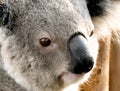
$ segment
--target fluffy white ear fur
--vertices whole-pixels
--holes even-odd
[[[106,15],[94,18],[93,17],[93,22],[95,26],[95,28],[94,32],[96,36],[98,39],[98,40],[103,39],[105,39],[105,37],[111,36],[113,33],[116,34],[117,37],[119,37],[120,29],[120,17],[119,19],[120,15],[120,10],[119,12],[120,6],[120,2],[119,1],[117,2],[118,1],[114,1],[110,3],[109,3],[106,8]],[[112,7],[113,6],[115,7]]]

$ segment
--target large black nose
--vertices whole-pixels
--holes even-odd
[[[68,43],[68,47],[71,55],[71,59],[72,59],[70,71],[73,73],[78,74],[89,72],[93,67],[94,63],[92,56],[90,54],[89,45],[87,40],[84,35],[77,33],[79,34],[75,34],[69,39]]]

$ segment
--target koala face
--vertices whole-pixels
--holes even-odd
[[[0,34],[1,56],[1,60],[4,64],[4,68],[11,77],[19,84],[31,91],[60,91],[69,85],[78,82],[82,82],[90,72],[89,72],[94,66],[97,54],[97,42],[93,36],[91,37],[89,36],[93,28],[92,22],[86,5],[87,4],[85,0],[76,0],[75,2],[71,0],[6,0],[4,6],[0,8],[5,13],[1,14],[2,18],[0,18],[3,22],[0,28]],[[92,46],[94,42],[95,46]]]

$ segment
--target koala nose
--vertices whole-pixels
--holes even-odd
[[[77,74],[86,73],[90,71],[93,67],[94,63],[92,56],[90,54],[89,45],[87,40],[83,34],[78,34],[80,33],[76,34],[75,34],[72,36],[71,37],[68,42],[68,46],[71,56],[72,61],[71,64],[71,70],[69,70],[73,73]]]

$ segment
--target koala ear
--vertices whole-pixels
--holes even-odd
[[[8,6],[4,4],[0,4],[0,26],[4,26],[9,29],[11,30],[12,28],[14,16],[14,13],[7,7]]]
[[[107,0],[87,0],[87,4],[89,12],[92,17],[96,16],[100,16],[104,14],[105,10],[104,11],[106,4]]]

